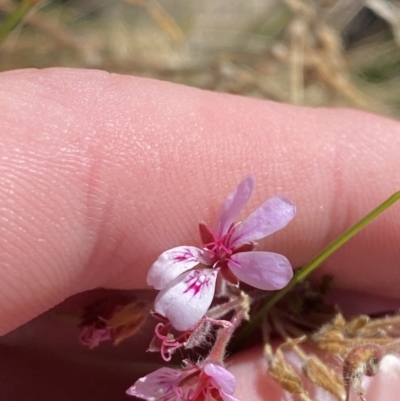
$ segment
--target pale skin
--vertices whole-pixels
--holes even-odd
[[[42,71],[26,70],[0,73],[0,278],[0,334],[7,334],[70,296],[92,288],[147,289],[145,279],[149,267],[162,251],[183,244],[198,245],[197,225],[199,221],[212,222],[221,202],[246,174],[251,173],[256,177],[256,191],[246,210],[251,211],[269,196],[284,194],[296,203],[299,212],[287,228],[259,243],[261,248],[285,254],[295,267],[302,266],[335,237],[400,188],[400,124],[387,118],[350,110],[301,108],[264,101],[213,93],[161,82],[95,71],[50,69]],[[336,288],[364,293],[363,302],[369,305],[380,297],[391,298],[396,306],[399,302],[400,264],[400,205],[395,205],[328,260],[317,274],[334,273]],[[89,381],[97,388],[105,387],[94,399],[127,399],[121,387],[112,383],[132,384],[132,372],[95,373],[95,367],[81,367],[77,361],[59,362],[54,355],[42,355],[39,369],[29,363],[31,355],[26,348],[9,348],[24,342],[16,331],[0,346],[3,360],[15,367],[0,372],[1,381],[7,381],[8,399],[20,401],[22,394],[18,384],[31,376],[33,400],[53,399],[56,390],[71,400],[71,387],[94,396],[95,390],[85,387]],[[279,390],[266,379],[260,367],[261,352],[257,351],[237,359],[231,370],[240,378],[236,396],[244,401],[283,399]],[[57,384],[55,365],[66,371],[79,372],[84,385],[68,382]],[[375,390],[374,401],[387,397],[390,386]],[[251,385],[244,375],[249,373],[262,385]],[[54,342],[54,337],[41,334],[39,342]],[[28,334],[30,347],[34,347],[38,336]]]

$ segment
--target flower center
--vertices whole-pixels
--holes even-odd
[[[233,252],[233,248],[231,244],[231,238],[235,231],[236,224],[232,224],[226,233],[220,237],[219,237],[207,226],[207,234],[206,238],[207,242],[202,244],[202,248],[209,250],[208,255],[214,267],[218,262],[222,262],[230,258]]]

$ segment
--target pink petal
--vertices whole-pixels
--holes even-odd
[[[218,216],[216,220],[215,229],[216,234],[220,237],[227,232],[230,226],[234,221],[236,217],[244,207],[248,201],[252,194],[255,182],[253,175],[247,175],[241,182],[238,186],[227,198],[223,204],[219,212]]]
[[[293,218],[296,212],[295,205],[288,199],[282,196],[278,196],[270,199],[265,202],[244,220],[241,225],[237,227],[236,231],[232,238],[232,246],[236,246],[242,244],[255,241],[279,230],[286,226]]]
[[[209,363],[204,366],[203,370],[208,376],[212,377],[217,385],[224,393],[229,394],[234,394],[236,387],[236,381],[235,376],[221,366],[213,363]]]
[[[183,274],[171,282],[163,289],[159,293],[155,301],[155,311],[168,319],[173,327],[177,330],[184,331],[188,330],[201,320],[206,313],[213,299],[215,290],[215,284],[218,272],[218,269],[206,269],[202,270],[194,270]]]
[[[220,395],[223,400],[224,401],[241,401],[235,397],[232,396],[227,394],[222,391],[220,391]]]
[[[290,263],[283,255],[267,252],[256,252],[245,252],[234,254],[228,262],[228,266],[238,279],[256,288],[264,290],[275,290],[280,289],[287,285],[293,276],[293,271]]]
[[[163,367],[136,381],[134,385],[129,388],[126,392],[129,395],[135,396],[150,401],[162,400],[165,401],[172,401],[176,400],[176,394],[174,391],[174,387],[178,384],[181,379],[181,372],[174,369]]]
[[[150,285],[159,290],[163,288],[171,281],[178,277],[178,276],[202,262],[202,255],[203,251],[201,249],[191,246],[179,246],[166,251],[161,254],[151,267],[148,273],[147,280],[147,284]]]
[[[100,345],[100,343],[104,341],[108,341],[112,339],[111,331],[107,328],[98,328],[94,325],[88,325],[83,327],[79,337],[80,342],[85,345],[92,349]]]

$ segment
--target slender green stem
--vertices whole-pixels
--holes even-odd
[[[21,22],[23,18],[26,14],[37,2],[32,0],[22,0],[16,7],[14,11],[10,14],[8,16],[4,22],[0,26],[0,44],[4,40],[13,29]]]
[[[234,342],[234,349],[238,349],[244,341],[254,330],[258,326],[262,319],[276,303],[280,300],[296,285],[309,275],[325,260],[334,252],[383,212],[395,203],[400,200],[400,191],[398,191],[376,208],[342,234],[325,248],[307,265],[297,271],[292,279],[286,287],[272,295],[260,311],[253,317],[249,323],[243,330]]]

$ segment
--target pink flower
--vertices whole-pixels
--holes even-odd
[[[180,246],[162,253],[150,269],[147,278],[147,283],[160,291],[155,301],[155,311],[169,320],[174,328],[180,331],[188,330],[205,315],[214,297],[216,281],[219,271],[223,278],[233,285],[237,285],[239,280],[262,290],[277,290],[285,286],[294,275],[289,261],[282,255],[274,253],[253,251],[256,246],[256,241],[286,226],[295,215],[295,205],[285,197],[279,196],[270,199],[265,202],[241,223],[234,223],[234,220],[248,202],[254,187],[254,178],[249,174],[227,198],[222,206],[213,229],[200,223],[200,233],[203,243],[201,248],[190,246]]]
[[[236,388],[236,381],[233,375],[220,365],[212,363],[206,363],[203,368],[191,365],[188,366],[181,371],[164,367],[159,369],[140,379],[131,387],[127,390],[127,394],[141,398],[148,401],[174,401],[178,400],[185,401],[240,401],[232,396]]]

